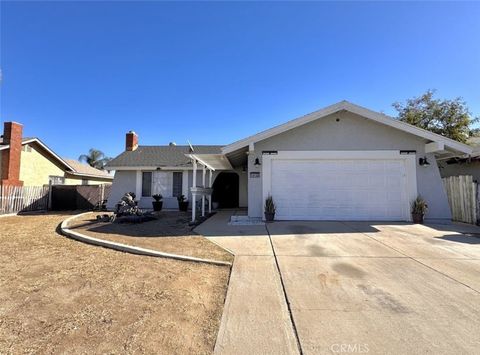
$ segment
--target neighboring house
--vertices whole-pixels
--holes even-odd
[[[473,147],[473,152],[470,157],[466,158],[457,157],[443,160],[439,161],[439,165],[441,176],[444,177],[466,175],[472,175],[475,180],[480,183],[480,137],[476,137],[469,139],[468,144]]]
[[[30,138],[22,137],[22,125],[15,122],[4,122],[4,133],[0,140],[0,168],[1,184],[5,185],[24,186],[37,186],[48,185],[50,182],[54,184],[81,185],[87,185],[111,183],[114,177],[106,171],[96,169],[76,161],[64,159],[59,156],[48,147],[39,139],[34,137]]]
[[[124,192],[133,191],[140,197],[140,207],[151,208],[151,194],[161,192],[167,199],[166,208],[176,207],[174,196],[178,195],[180,190],[192,200],[205,196],[224,207],[248,207],[248,217],[263,218],[264,200],[271,194],[277,207],[276,220],[410,220],[410,203],[421,194],[430,205],[426,218],[431,221],[450,221],[451,213],[437,164],[437,159],[466,156],[472,153],[471,147],[348,102],[343,101],[225,146],[167,146],[138,146],[138,136],[133,132],[127,133],[126,151],[110,162],[108,168],[116,171],[109,202],[111,209]]]

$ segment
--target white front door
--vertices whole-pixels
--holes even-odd
[[[283,157],[279,152],[279,157],[266,158],[271,182],[266,187],[273,197],[277,207],[276,220],[409,220],[409,201],[413,194],[409,193],[408,166],[408,160],[397,157],[391,159],[378,157],[367,159],[368,153],[363,157],[348,158],[348,154],[342,153],[336,158],[331,158],[327,156],[323,158],[296,158],[294,153],[293,158]]]

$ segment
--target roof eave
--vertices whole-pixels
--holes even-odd
[[[74,172],[67,172],[67,174],[75,176],[85,177],[89,177],[99,179],[104,179],[113,180],[114,178],[113,176],[107,175],[95,175],[82,173]]]

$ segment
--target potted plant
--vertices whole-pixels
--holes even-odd
[[[155,200],[153,202],[152,200],[153,210],[156,211],[161,211],[163,206],[163,196],[160,194],[156,194],[151,197]]]
[[[275,204],[273,200],[272,196],[268,196],[266,200],[265,201],[265,206],[264,210],[265,220],[268,222],[270,222],[274,220],[276,209]]]
[[[423,224],[423,222],[424,216],[428,209],[428,206],[425,200],[420,196],[419,196],[412,202],[411,209],[413,223],[418,224]]]
[[[181,211],[186,212],[188,209],[188,201],[185,196],[185,195],[181,194],[183,195],[178,196],[177,199],[180,212]]]

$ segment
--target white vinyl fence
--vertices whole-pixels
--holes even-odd
[[[30,186],[26,187],[20,186],[0,186],[0,214],[7,214],[28,211],[45,210],[48,208],[49,194],[49,186]]]
[[[479,188],[478,183],[474,182],[472,176],[453,176],[453,177],[442,178],[447,195],[452,213],[452,220],[462,222],[473,224],[480,222]]]

